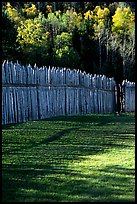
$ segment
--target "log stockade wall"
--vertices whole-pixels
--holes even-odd
[[[123,82],[122,86],[123,84],[124,99],[124,108],[125,112],[134,112],[135,110],[135,84],[134,82],[124,81]]]
[[[115,82],[113,78],[107,78],[106,76],[86,74],[86,72],[82,72],[78,70],[72,70],[64,68],[50,68],[45,67],[39,68],[35,65],[33,68],[29,65],[27,66],[23,66],[17,63],[7,62],[5,61],[2,65],[2,124],[16,123],[25,122],[31,120],[36,120],[45,119],[50,117],[63,115],[70,114],[79,114],[102,113],[114,113],[116,104],[115,95]],[[125,107],[128,109],[128,105]]]
[[[114,103],[115,99],[114,92],[115,81],[111,78],[104,76],[93,75],[87,74],[78,70],[73,70],[62,68],[50,68],[45,67],[39,68],[36,66],[33,68],[29,65],[25,67],[17,63],[7,62],[2,63],[2,124],[25,122],[29,120],[35,120],[44,119],[49,117],[62,115],[69,114],[78,114],[101,113],[113,113],[115,104]]]

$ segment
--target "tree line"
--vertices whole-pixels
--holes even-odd
[[[129,2],[62,2],[2,2],[2,60],[11,60],[14,62],[18,60],[22,65],[31,64],[33,67],[36,62],[38,67],[45,66],[64,67],[74,69],[79,69],[88,73],[95,74],[103,74],[109,77],[114,77],[117,83],[121,83],[125,79],[131,81],[135,81],[135,6]]]

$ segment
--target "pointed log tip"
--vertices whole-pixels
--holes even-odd
[[[34,67],[35,69],[37,66],[35,62]]]
[[[2,64],[3,65],[7,63],[7,60],[4,60]]]

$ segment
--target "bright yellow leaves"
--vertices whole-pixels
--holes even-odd
[[[99,19],[103,19],[104,17],[104,10],[100,8],[99,8],[97,12],[97,15]]]
[[[101,7],[100,6],[96,6],[94,10],[93,11],[89,10],[84,14],[85,17],[84,18],[88,20],[90,20],[92,18],[97,21],[100,19],[104,20],[105,18],[109,16],[110,12],[108,8],[101,9]]]
[[[74,9],[70,9],[66,11],[66,15],[68,23],[68,25],[71,31],[72,28],[73,30],[75,26],[78,27],[80,26],[82,18],[82,15],[80,14],[76,14],[78,13],[72,10]]]
[[[130,7],[125,8],[127,7],[123,8],[117,8],[117,10],[115,12],[114,16],[112,16],[112,23],[113,21],[112,31],[116,34],[120,35],[120,36],[125,34],[129,34],[127,33],[131,31],[130,30],[133,26],[135,19],[135,17],[130,8]]]
[[[86,17],[83,17],[87,20],[91,20],[89,19],[93,18],[93,12],[90,10],[89,10],[83,15]]]
[[[10,3],[11,2],[7,2],[7,13],[9,17],[11,20],[11,21],[15,22],[16,26],[20,25],[21,21],[25,21],[25,17],[18,12],[17,9],[12,7]],[[27,14],[25,15],[29,18],[34,18],[38,13],[38,11],[35,5],[33,3],[30,8],[29,5],[25,4],[24,7],[23,9],[22,7],[22,12]]]
[[[98,5],[97,8],[95,8],[93,12],[94,12],[94,16],[96,24],[100,25],[101,27],[103,26],[107,26],[105,25],[106,23],[106,22],[109,18],[109,16],[110,12],[108,8],[101,9],[100,5],[99,7]]]
[[[23,48],[30,45],[37,46],[39,46],[46,42],[49,36],[49,32],[45,31],[45,29],[41,22],[39,18],[40,14],[35,5],[33,4],[32,3],[30,7],[28,4],[24,4],[24,8],[22,8],[21,12],[15,8],[12,7],[8,1],[7,5],[7,13],[10,19],[14,22],[16,27],[17,27],[17,40],[16,40],[20,45]],[[39,16],[37,17],[35,16],[39,13]],[[26,17],[28,18],[25,18],[24,14],[26,14]]]
[[[97,38],[102,35],[103,35],[104,29],[108,29],[108,23],[110,19],[109,17],[110,13],[109,9],[107,8],[102,9],[100,6],[96,6],[94,10],[93,9],[94,19],[94,24],[93,26],[95,31],[95,35]]]
[[[49,35],[49,32],[44,33],[44,36],[43,33],[43,29],[42,25],[38,20],[37,18],[33,19],[28,19],[24,22],[21,22],[21,24],[18,28],[17,30],[18,34],[17,38],[17,42],[19,42],[22,47],[25,45],[32,45],[39,46],[44,42],[46,42]]]
[[[11,6],[10,2],[7,2],[7,6],[6,4],[7,10],[6,8],[7,12],[7,13],[9,17],[11,20],[11,21],[15,22],[16,26],[17,25],[19,24],[22,19],[23,21],[23,17],[21,17],[21,16],[16,9]]]
[[[23,10],[25,13],[26,11],[27,17],[35,17],[38,13],[38,11],[35,5],[33,4],[32,3],[31,7],[27,7],[29,6],[26,4],[24,9]]]
[[[93,19],[93,25],[96,35],[97,33],[97,36],[100,31],[101,30],[106,27],[107,27],[108,23],[107,23],[109,19],[110,12],[108,8],[106,8],[102,9],[100,6],[96,6],[94,10],[93,11],[89,10],[84,14],[84,18],[87,20],[89,20]]]

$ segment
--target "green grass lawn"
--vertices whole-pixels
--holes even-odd
[[[134,114],[121,114],[119,117],[113,114],[91,115],[63,116],[44,120],[3,126],[2,133],[2,185],[3,193],[2,197],[3,202],[66,202],[64,201],[73,202],[130,202],[135,201],[135,119]]]

